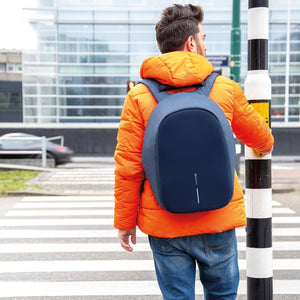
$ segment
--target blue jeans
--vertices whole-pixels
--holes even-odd
[[[191,300],[195,299],[195,284],[196,262],[198,266],[200,277],[204,290],[205,299],[218,299],[227,300],[236,299],[237,292],[239,281],[239,273],[237,257],[238,256],[235,229],[220,233],[206,234],[174,238],[172,239],[149,236],[149,241],[153,254],[157,279],[163,296],[163,300]]]

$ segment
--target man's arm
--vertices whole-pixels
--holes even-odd
[[[122,247],[128,251],[132,251],[132,248],[129,244],[129,238],[131,235],[131,240],[135,245],[136,239],[136,230],[138,210],[140,199],[140,191],[145,176],[141,160],[144,131],[144,124],[138,105],[137,99],[134,99],[134,95],[132,89],[128,94],[125,101],[121,117],[117,140],[117,145],[115,153],[115,200],[114,223],[114,227],[119,229],[119,239]]]
[[[231,124],[233,131],[238,139],[243,143],[254,150],[254,154],[258,156],[263,156],[271,152],[274,144],[274,139],[272,135],[268,125],[263,117],[258,113],[254,109],[248,102],[241,88],[237,83],[233,82],[234,92],[234,109],[232,122]]]

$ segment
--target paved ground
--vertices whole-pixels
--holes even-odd
[[[53,169],[46,169],[31,167],[26,167],[22,166],[23,168],[34,169],[42,171],[37,177],[28,183],[32,188],[27,190],[22,194],[69,195],[92,195],[103,194],[103,190],[112,190],[113,186],[111,182],[113,175],[112,171],[114,167],[114,162],[112,157],[75,157],[72,162]],[[292,192],[300,188],[300,157],[274,157],[272,165],[272,175],[273,193],[285,193]],[[241,160],[239,180],[244,188],[245,170],[243,160]],[[11,193],[11,195],[15,195],[19,193]],[[39,188],[34,188],[34,186],[39,186]],[[9,166],[11,169],[15,166]]]
[[[146,236],[138,231],[138,239],[133,253],[126,253],[119,245],[116,231],[113,227],[113,189],[114,177],[113,173],[114,165],[112,158],[85,159],[77,158],[74,162],[55,169],[46,170],[31,182],[32,186],[37,184],[43,189],[27,191],[24,196],[1,198],[0,213],[0,299],[11,300],[25,299],[90,300],[155,300],[162,299],[156,281],[152,258]],[[272,207],[273,219],[274,300],[299,300],[300,290],[300,226],[300,163],[294,160],[274,161],[272,173],[274,190]],[[245,229],[240,227],[237,231],[241,277],[238,300],[246,300]],[[201,285],[197,282],[197,299],[203,299]],[[244,183],[244,168],[242,163],[240,178]]]
[[[31,187],[23,191],[9,193],[9,196],[30,195],[94,195],[106,193],[112,193],[114,176],[113,174],[114,162],[112,157],[95,157],[89,158],[81,157],[77,158],[75,157],[72,162],[67,164],[58,166],[57,168],[44,168],[28,166],[20,166],[0,164],[0,168],[13,169],[17,168],[40,171],[37,177],[26,183]]]

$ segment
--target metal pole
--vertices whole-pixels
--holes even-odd
[[[272,255],[272,195],[271,172],[271,154],[264,157],[256,157],[249,148],[245,148],[245,184],[247,224],[246,260],[247,290],[247,300],[258,300],[273,299],[273,278]],[[269,7],[268,0],[248,0],[248,71],[245,83],[245,93],[249,102],[254,108],[258,112],[265,118],[267,124],[271,127],[270,120],[271,94],[271,82],[268,72],[268,39]]]
[[[240,72],[241,50],[241,39],[240,18],[240,0],[233,0],[232,13],[232,19],[231,40],[231,49],[230,70],[231,78],[237,82],[238,84],[240,81]]]
[[[42,136],[42,167],[46,167],[47,166],[46,155],[47,155],[46,148],[46,137],[44,136]]]
[[[230,68],[230,78],[240,84],[240,76],[241,54],[241,40],[240,17],[240,0],[233,0],[232,5],[232,18],[231,41],[231,45]],[[235,165],[237,174],[240,175],[240,166],[241,148],[238,152],[238,146],[242,147],[241,146],[240,142],[235,138],[236,144],[236,161]]]

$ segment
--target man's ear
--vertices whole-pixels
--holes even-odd
[[[195,52],[197,48],[196,47],[196,42],[193,36],[189,36],[189,37],[186,41],[184,47],[184,51],[191,52]]]

